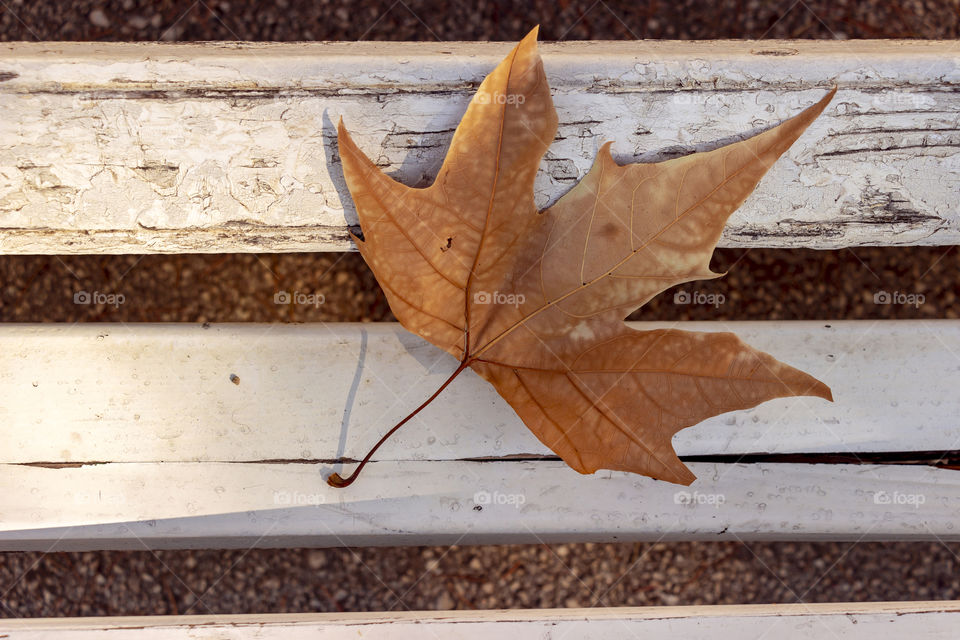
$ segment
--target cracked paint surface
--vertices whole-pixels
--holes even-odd
[[[433,178],[475,86],[501,54],[502,45],[480,43],[449,45],[366,43],[361,47],[325,44],[297,45],[31,44],[0,46],[0,239],[3,253],[309,251],[353,249],[345,228],[356,221],[337,157],[333,122],[342,115],[377,164],[408,185],[426,186]],[[560,120],[557,135],[536,179],[536,204],[546,208],[586,174],[602,142],[614,139],[613,156],[618,162],[655,161],[718,146],[774,125],[808,104],[834,81],[841,87],[834,105],[801,139],[730,221],[720,246],[836,247],[872,244],[947,244],[960,242],[960,175],[960,58],[938,51],[936,43],[888,45],[813,43],[757,49],[748,43],[692,44],[568,43],[544,46],[544,59]]]

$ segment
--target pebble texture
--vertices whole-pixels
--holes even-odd
[[[4,558],[4,614],[10,616],[58,616],[392,610],[568,607],[948,599],[960,597],[959,563],[954,553],[958,545],[890,543],[732,543],[684,543],[533,545],[495,547],[310,549],[236,551],[40,553],[7,554]]]
[[[629,545],[604,544],[236,551],[20,553],[0,554],[0,616],[35,616],[589,606],[867,600],[951,599],[960,597],[960,545],[953,543],[660,543]],[[517,40],[538,20],[543,39],[716,38],[957,38],[960,33],[960,3],[955,0],[792,1],[726,0],[720,2],[592,1],[369,2],[362,5],[339,1],[216,2],[124,0],[62,4],[44,0],[8,0],[0,6],[0,40],[199,40],[203,39],[314,40],[394,39],[399,40]],[[381,293],[358,255],[293,255],[0,257],[0,320],[7,322],[146,321],[252,321],[383,320],[391,317]],[[634,316],[643,320],[706,319],[957,318],[958,251],[945,248],[857,249],[832,252],[727,249],[717,252],[713,270],[730,270],[728,277],[694,285],[700,291],[726,295],[721,306],[674,304],[672,291],[658,297]],[[326,303],[318,307],[273,304],[276,290],[324,290]],[[78,289],[124,292],[129,302],[119,306],[72,304]],[[918,305],[874,304],[877,291],[923,293],[926,301]]]

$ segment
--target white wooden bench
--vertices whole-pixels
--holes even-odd
[[[960,441],[960,321],[839,321],[679,323],[684,329],[733,330],[751,344],[831,385],[835,404],[788,398],[710,420],[675,436],[675,447],[699,478],[689,489],[613,471],[583,477],[549,454],[486,383],[468,372],[379,451],[360,481],[344,491],[327,487],[325,475],[351,466],[390,424],[421,402],[457,365],[451,358],[394,325],[6,324],[0,331],[0,550],[51,550],[729,539],[960,539],[960,476],[954,469]],[[0,248],[7,254],[352,251],[345,228],[355,219],[339,168],[333,122],[343,114],[359,144],[410,185],[427,181],[436,169],[472,90],[509,47],[505,44],[367,43],[349,44],[134,44],[18,43],[0,45]],[[651,160],[714,147],[792,116],[836,82],[838,96],[731,219],[721,246],[838,248],[868,245],[960,245],[960,57],[952,42],[781,42],[575,43],[541,45],[561,125],[537,181],[538,204],[553,202],[587,170],[602,139],[613,139],[615,159]],[[923,632],[939,638],[956,627],[954,605],[915,603],[793,608],[696,608],[422,616],[420,621],[458,637],[488,636],[486,621],[531,637],[556,627],[582,637],[628,628],[663,637],[721,628],[766,630],[773,615],[789,637],[821,637],[824,626],[873,638]],[[257,618],[2,622],[0,632],[26,637],[64,630],[76,636],[145,625],[154,633],[316,633],[420,633],[407,616]]]

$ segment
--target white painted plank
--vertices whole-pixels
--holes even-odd
[[[603,471],[589,476],[579,475],[557,460],[477,462],[451,461],[372,463],[356,483],[339,491],[323,481],[333,467],[321,464],[207,463],[115,463],[56,469],[0,464],[0,551],[171,548],[214,548],[522,543],[596,541],[739,540],[960,540],[960,471],[918,465],[750,464],[690,463],[698,479],[686,488],[623,472]]]
[[[0,463],[321,460],[361,458],[385,431],[428,397],[457,366],[451,357],[394,324],[227,325],[79,324],[0,325]],[[776,399],[751,410],[723,414],[679,433],[673,440],[680,455],[767,453],[931,451],[957,449],[960,442],[960,396],[955,392],[960,366],[960,321],[907,321],[634,323],[637,329],[671,326],[696,331],[733,331],[748,343],[814,375],[833,387],[835,403],[811,398]],[[489,385],[468,370],[378,452],[376,460],[440,460],[550,454]]]
[[[351,250],[344,227],[355,220],[335,151],[333,122],[342,115],[362,148],[401,180],[419,184],[433,175],[472,91],[511,45],[504,43],[367,43],[230,44],[5,43],[0,50],[0,253],[151,253]],[[817,100],[833,82],[841,87],[833,104],[774,168],[729,224],[720,246],[807,246],[825,248],[878,244],[952,244],[960,242],[960,92],[960,58],[954,42],[878,41],[822,42],[645,42],[546,43],[542,49],[561,125],[536,182],[536,202],[546,206],[584,175],[603,140],[613,140],[618,161],[653,160],[715,145],[773,125]]]
[[[774,637],[789,640],[818,640],[836,637],[851,640],[890,640],[911,637],[932,640],[953,640],[960,617],[960,604],[945,602],[827,603],[802,604],[518,610],[429,612],[419,611],[375,613],[157,616],[2,620],[0,632],[13,640],[68,637],[74,640],[108,638],[112,640],[168,638],[212,639],[247,638],[295,640],[322,637],[331,640],[433,638],[457,640],[487,640],[492,637],[525,639],[572,638],[583,640],[607,640],[620,637],[671,640],[678,638],[697,640]]]

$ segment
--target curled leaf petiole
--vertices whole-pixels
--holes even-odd
[[[354,471],[346,478],[341,477],[337,472],[332,474],[326,479],[329,485],[336,488],[344,488],[352,484],[380,446],[405,424],[433,401],[461,372],[469,366],[469,361],[465,359],[444,383],[426,400],[418,407],[389,430],[369,451]]]

